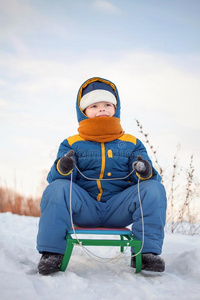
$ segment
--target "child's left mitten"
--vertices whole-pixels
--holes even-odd
[[[133,165],[133,168],[139,176],[145,179],[149,178],[152,174],[152,168],[150,164],[146,159],[145,161],[141,155],[138,155],[137,157],[137,161],[133,162],[132,167]]]

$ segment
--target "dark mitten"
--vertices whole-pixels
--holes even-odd
[[[59,160],[58,165],[59,171],[64,174],[67,174],[74,169],[75,163],[75,161],[73,157],[74,153],[74,150],[71,150],[67,153]]]
[[[133,162],[133,164],[132,165],[134,170],[143,178],[149,178],[151,176],[152,172],[152,168],[150,164],[146,159],[145,161],[141,155],[138,155],[137,157],[137,161]]]

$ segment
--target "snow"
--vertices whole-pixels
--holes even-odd
[[[73,253],[70,262],[66,271],[57,273],[49,276],[42,276],[37,271],[37,266],[40,256],[36,249],[36,238],[39,218],[14,215],[10,213],[1,213],[0,216],[0,288],[1,300],[21,299],[30,300],[46,300],[73,299],[84,300],[88,299],[93,300],[102,300],[113,299],[117,300],[126,299],[142,300],[169,299],[200,299],[200,235],[193,236],[189,236],[178,234],[166,234],[162,256],[166,263],[166,271],[163,273],[143,272],[136,274],[130,266],[129,251],[128,249],[120,260],[112,260],[108,263],[98,262],[92,259],[78,246],[74,247]],[[90,247],[89,250],[102,257],[113,257],[117,255],[118,251],[118,247]]]

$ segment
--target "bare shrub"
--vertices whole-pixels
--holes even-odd
[[[195,169],[193,163],[193,155],[191,155],[188,169],[186,169],[185,174],[183,169],[178,164],[178,157],[180,149],[180,145],[177,146],[177,152],[173,159],[172,172],[171,176],[168,175],[160,164],[157,155],[157,151],[151,143],[149,139],[149,134],[145,133],[142,126],[138,120],[136,120],[137,125],[140,133],[144,136],[145,142],[153,155],[154,166],[158,171],[161,176],[162,182],[169,182],[169,186],[166,187],[167,197],[167,220],[166,229],[172,233],[177,232],[193,235],[198,233],[200,227],[198,217],[199,208],[195,204],[195,200],[200,197],[200,186],[199,182],[195,182],[195,176],[194,178]],[[183,176],[181,178],[180,174]]]
[[[137,119],[136,121],[137,125],[139,128],[139,132],[145,137],[145,141],[144,141],[148,146],[150,150],[153,155],[153,157],[156,169],[157,169],[163,181],[163,169],[159,163],[158,161],[157,154],[157,149],[156,151],[154,147],[151,143],[148,136],[149,136],[149,134],[144,132],[143,129],[143,127]]]

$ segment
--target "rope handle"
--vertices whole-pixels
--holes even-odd
[[[85,247],[82,244],[79,240],[77,235],[75,229],[73,221],[72,210],[72,184],[73,182],[72,177],[72,173],[74,172],[71,172],[70,185],[70,218],[73,231],[73,232],[78,243],[78,244],[90,258],[98,262],[108,263],[109,262],[113,260],[121,258],[121,251],[119,254],[112,258],[104,258],[97,255],[93,253]],[[141,253],[144,245],[144,222],[142,204],[140,194],[140,188],[139,186],[140,180],[139,176],[138,178],[138,196],[140,207],[142,222],[142,242],[140,250],[139,249],[138,253],[131,255],[131,257],[134,257]],[[120,180],[125,179],[129,176],[135,171],[133,170],[126,176],[122,178],[104,179],[96,179],[87,177],[84,175],[82,173],[76,165],[75,166],[77,170],[85,179],[90,180]],[[125,250],[126,251],[128,247],[128,244]],[[98,258],[98,260],[94,258],[94,257]]]

